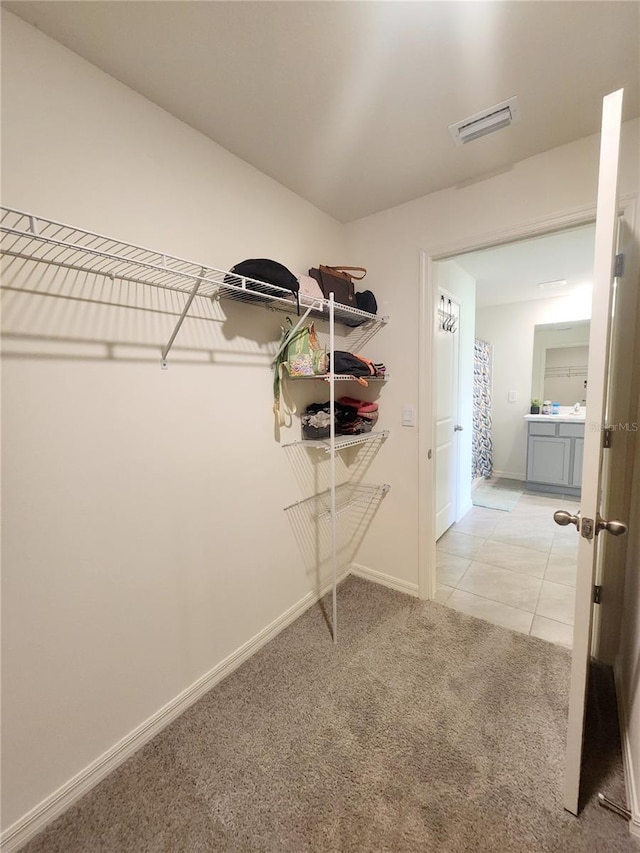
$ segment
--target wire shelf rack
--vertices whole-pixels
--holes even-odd
[[[563,365],[565,366],[546,367],[544,375],[544,378],[564,378],[587,377],[588,373],[588,365]]]
[[[344,499],[336,506],[335,513],[336,517],[346,514],[356,507],[369,503],[377,497],[381,497],[389,491],[391,486],[387,483],[378,485],[362,485],[355,488],[349,498]],[[332,517],[331,508],[319,514],[318,518],[322,521],[332,521]]]
[[[107,277],[113,281],[122,280],[183,293],[188,297],[183,313],[162,356],[165,367],[168,352],[195,296],[232,299],[294,314],[298,309],[295,298],[285,289],[213,267],[128,243],[11,208],[0,207],[0,253],[12,257]],[[334,320],[348,326],[374,328],[387,322],[387,318],[335,303]],[[299,294],[300,309],[308,310],[311,316],[327,319],[329,314],[329,301]]]
[[[384,431],[364,433],[360,435],[353,435],[338,437],[335,438],[335,449],[340,450],[366,443],[374,441],[383,441],[389,434],[389,430]],[[323,450],[327,453],[331,452],[331,443],[330,439],[302,439],[302,440],[283,445],[283,447],[298,446],[302,446],[310,448]]]
[[[351,375],[337,374],[333,377],[335,381],[358,381],[358,378],[364,378],[367,383],[374,382],[386,382],[389,378],[387,374],[380,376],[374,376],[358,377]],[[292,381],[307,380],[318,380],[328,382],[331,378],[330,374],[322,374],[320,375],[287,375],[287,379]]]
[[[343,515],[355,507],[364,503],[368,503],[376,497],[386,494],[392,487],[388,484],[359,484],[355,485],[346,483],[336,487],[336,500],[335,517]],[[323,492],[296,502],[286,507],[284,511],[288,511],[296,507],[313,502],[318,503],[317,519],[329,522],[332,518],[330,503],[330,490]]]

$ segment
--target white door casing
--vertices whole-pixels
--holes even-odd
[[[453,296],[444,290],[438,289],[437,307],[445,305],[445,313],[455,318],[455,327],[453,331],[447,331],[442,328],[441,318],[436,309],[436,327],[435,331],[436,351],[435,356],[437,381],[435,390],[436,424],[435,458],[436,494],[436,540],[457,520],[458,488],[458,430],[459,386],[459,348],[460,306]]]
[[[596,223],[592,314],[590,331],[587,399],[580,514],[580,532],[577,575],[564,790],[564,807],[574,814],[578,814],[581,764],[589,664],[592,643],[593,589],[598,559],[599,543],[608,533],[588,535],[589,520],[595,525],[599,513],[606,508],[609,482],[603,475],[603,430],[605,423],[609,378],[609,351],[614,348],[616,325],[611,322],[615,284],[614,269],[618,222],[617,184],[623,89],[606,96],[603,103]]]

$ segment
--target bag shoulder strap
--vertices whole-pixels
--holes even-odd
[[[284,386],[283,382],[284,376],[284,363],[280,363],[276,369],[278,376],[279,391],[278,396],[274,398],[273,410],[277,418],[278,426],[291,426],[292,422],[292,416],[296,413],[296,409],[295,405],[291,405],[284,399]]]
[[[308,333],[314,333],[314,324],[302,325],[294,332],[290,317],[287,317],[280,344],[281,348],[280,353],[274,364],[274,381],[273,386],[274,404],[273,408],[280,426],[285,425],[289,426],[291,421],[291,415],[295,413],[295,406],[288,405],[284,398],[284,389],[283,380],[285,365],[288,360],[288,353],[290,345]]]
[[[289,316],[285,321],[286,325],[282,329],[282,335],[279,344],[279,354],[273,364],[274,372],[273,392],[275,404],[278,404],[280,393],[280,387],[281,373],[280,368],[287,359],[287,352],[289,343],[292,336],[293,325]]]
[[[357,280],[361,280],[365,277],[367,272],[366,268],[351,266],[347,266],[337,265],[333,266],[325,265],[320,265],[320,270],[325,269],[333,271],[338,273],[341,272],[360,272],[363,274],[359,276],[351,275],[350,277]]]

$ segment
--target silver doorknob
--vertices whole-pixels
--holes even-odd
[[[580,522],[580,513],[573,515],[565,510],[559,510],[554,512],[553,517],[556,523],[561,526],[567,526],[570,524],[574,524],[579,530]]]
[[[454,427],[454,431],[463,431],[463,426],[458,424],[457,423]]]
[[[596,533],[598,533],[602,530],[605,530],[615,536],[625,535],[628,531],[628,527],[626,523],[617,520],[605,521],[598,514],[596,524]]]

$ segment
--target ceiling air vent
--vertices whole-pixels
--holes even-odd
[[[547,289],[559,289],[567,286],[567,281],[564,279],[560,280],[555,280],[542,282],[538,283],[537,287],[544,290]]]
[[[520,120],[520,111],[517,97],[515,96],[509,99],[472,116],[449,126],[449,130],[456,144],[462,145],[515,123]]]

